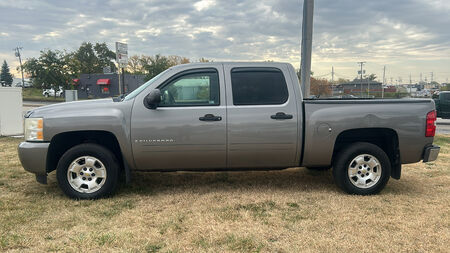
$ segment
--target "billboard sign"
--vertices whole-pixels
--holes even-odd
[[[124,68],[127,66],[128,62],[128,46],[126,43],[116,42],[116,60],[119,65],[119,68]]]

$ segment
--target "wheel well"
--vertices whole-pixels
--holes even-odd
[[[107,148],[112,151],[120,163],[121,169],[123,164],[123,159],[121,151],[119,144],[115,135],[110,132],[104,131],[75,131],[71,132],[67,132],[58,134],[54,136],[51,140],[47,156],[47,164],[46,169],[48,173],[56,169],[59,160],[64,153],[71,148],[79,144],[86,143],[95,143],[103,146]]]
[[[336,140],[333,153],[333,162],[334,158],[338,153],[349,145],[356,142],[367,142],[376,145],[380,148],[386,153],[390,160],[391,164],[391,176],[395,179],[399,179],[401,172],[401,166],[400,157],[398,136],[396,132],[392,129],[386,128],[366,128],[362,129],[354,129],[345,131],[339,134]]]

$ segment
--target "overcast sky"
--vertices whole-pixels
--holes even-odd
[[[299,68],[302,12],[302,0],[247,0],[243,1],[229,0],[159,0],[149,1],[139,0],[89,1],[0,0],[0,60],[6,59],[13,69],[19,64],[12,50],[17,44],[23,47],[23,58],[38,56],[41,49],[60,49],[75,50],[83,41],[106,42],[113,50],[115,41],[128,42],[130,54],[156,54],[185,56],[193,60],[203,57],[216,61],[231,60],[261,61],[266,60],[289,62]],[[331,78],[330,72],[333,65],[337,76],[354,79],[358,68],[357,61],[366,61],[367,72],[376,73],[381,79],[383,65],[387,68],[386,78],[396,80],[400,78],[407,84],[411,73],[413,81],[419,81],[421,71],[424,79],[432,77],[430,72],[434,72],[434,79],[445,83],[450,77],[450,0],[315,0],[312,68],[315,76]]]

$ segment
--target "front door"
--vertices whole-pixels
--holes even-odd
[[[131,126],[131,138],[136,167],[141,170],[162,170],[226,168],[226,125],[227,119],[226,114],[224,85],[222,64],[218,64],[214,67],[189,70],[179,72],[158,86],[162,95],[162,101],[156,110],[147,109],[142,102],[137,99],[134,103]]]

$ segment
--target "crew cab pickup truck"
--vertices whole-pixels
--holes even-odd
[[[130,181],[131,171],[161,171],[198,170],[205,171],[278,169],[303,166],[312,169],[331,169],[337,185],[349,194],[375,194],[384,188],[390,177],[400,179],[402,164],[433,161],[437,158],[440,148],[434,144],[436,112],[433,100],[379,100],[375,99],[327,100],[304,100],[295,70],[289,63],[262,63],[202,63],[179,65],[166,70],[123,98],[71,102],[41,107],[28,112],[25,116],[25,141],[20,144],[18,150],[21,163],[26,170],[35,174],[38,182],[46,183],[48,174],[55,170],[58,183],[63,192],[72,198],[81,199],[99,198],[114,192],[120,177]]]
[[[446,119],[450,119],[450,91],[442,91],[444,92],[440,92],[438,98],[434,100],[436,105],[437,115],[437,117],[440,117]]]

